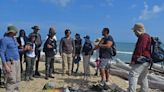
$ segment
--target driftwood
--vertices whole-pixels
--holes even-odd
[[[121,61],[122,60],[117,59],[115,64],[114,62],[111,66],[110,73],[113,75],[115,75],[125,79],[128,79],[128,75],[131,68],[130,66]],[[153,89],[157,89],[164,90],[164,77],[163,77],[159,75],[152,74],[148,74],[148,77],[149,87]],[[139,83],[140,85],[141,81],[140,79],[138,83]]]
[[[160,72],[163,72],[164,74],[164,67],[158,64],[153,64],[152,69],[154,69]]]

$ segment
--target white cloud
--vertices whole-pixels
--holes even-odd
[[[73,0],[43,0],[41,1],[53,3],[57,5],[60,5],[61,7],[65,7],[69,5]]]
[[[164,8],[161,7],[157,5],[156,4],[153,8],[153,12],[156,13],[158,13],[164,10]]]
[[[139,20],[146,20],[150,19],[154,17],[158,14],[164,11],[164,6],[155,5],[151,8],[150,9],[148,5],[145,1],[144,4],[144,9],[139,17]]]

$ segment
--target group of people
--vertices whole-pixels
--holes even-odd
[[[40,30],[38,26],[32,26],[33,31],[28,37],[23,29],[19,30],[19,35],[16,39],[15,37],[18,31],[18,29],[14,26],[8,26],[7,31],[3,37],[0,42],[0,55],[6,80],[6,92],[19,92],[19,85],[18,85],[21,80],[21,72],[23,72],[23,62],[26,62],[25,79],[27,81],[33,80],[33,76],[34,77],[40,76],[38,69],[40,59],[41,47],[43,42],[42,41],[41,36],[38,31]],[[71,31],[68,29],[65,30],[65,37],[61,38],[59,46],[59,52],[62,58],[62,75],[68,74],[69,76],[73,73],[77,73],[79,69],[79,63],[81,59],[81,54],[83,57],[84,80],[87,80],[90,75],[90,59],[93,54],[94,50],[96,50],[96,62],[98,64],[95,75],[100,71],[101,80],[100,85],[108,85],[111,81],[109,77],[111,62],[113,58],[112,53],[112,47],[114,44],[114,40],[110,33],[109,28],[103,28],[102,33],[102,38],[96,40],[94,46],[93,46],[89,36],[87,34],[84,38],[85,42],[82,46],[82,40],[80,34],[76,33],[74,40],[71,36]],[[129,74],[129,85],[128,92],[136,92],[136,87],[138,78],[140,77],[142,81],[141,86],[141,92],[148,92],[148,82],[147,78],[148,68],[150,64],[148,60],[151,56],[151,38],[145,31],[143,24],[137,23],[132,29],[135,34],[138,38],[134,52],[132,58],[130,65],[133,66]],[[43,45],[43,51],[45,54],[45,79],[48,80],[48,78],[55,78],[51,75],[54,71],[54,57],[57,53],[57,42],[55,37],[56,33],[55,29],[52,27],[50,27],[46,40]],[[74,72],[74,64],[78,64],[76,69]],[[35,72],[32,71],[35,63]]]

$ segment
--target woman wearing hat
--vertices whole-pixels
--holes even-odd
[[[6,81],[6,91],[9,92],[19,92],[19,85],[18,85],[21,79],[20,69],[20,65],[19,54],[18,45],[16,40],[15,37],[17,33],[18,29],[14,26],[8,26],[8,27],[7,31],[8,30],[5,35],[4,38],[2,38],[0,46],[0,57],[2,61],[3,68]]]

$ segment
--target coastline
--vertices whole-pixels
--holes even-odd
[[[84,82],[82,72],[83,74],[82,60],[80,63],[79,72],[70,76],[66,75],[64,76],[60,73],[62,73],[62,68],[61,59],[60,55],[56,55],[55,58],[55,64],[54,62],[55,70],[55,74],[52,75],[56,77],[53,79],[45,80],[44,77],[45,76],[44,74],[45,68],[44,55],[42,52],[42,56],[40,61],[39,70],[41,74],[41,77],[38,78],[34,78],[34,81],[30,81],[28,82],[24,81],[24,78],[22,74],[22,81],[20,83],[20,92],[46,92],[48,91],[43,91],[42,89],[46,83],[50,81],[55,83],[55,87],[57,88],[66,87],[74,87],[76,89],[89,89],[89,87],[93,85],[98,83],[100,80],[100,76],[94,76],[95,70],[94,72],[94,68],[90,67],[91,71],[91,76],[88,81],[85,81]],[[112,75],[110,76],[112,81],[112,82],[116,84],[121,88],[125,90],[127,90],[128,86],[128,80],[123,79],[123,78]],[[152,88],[150,92],[161,92],[155,89],[153,89]],[[4,88],[0,88],[0,92],[5,92],[5,90]],[[23,63],[25,69],[25,62],[24,64]],[[138,87],[139,89],[139,86]]]

